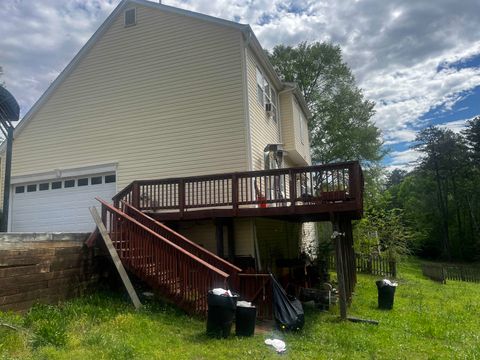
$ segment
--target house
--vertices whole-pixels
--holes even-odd
[[[335,175],[329,170],[306,170],[311,164],[307,120],[310,115],[304,99],[295,84],[283,83],[275,72],[250,26],[143,0],[123,0],[25,116],[17,127],[14,134],[10,206],[8,227],[10,232],[32,232],[49,231],[72,232],[91,231],[95,228],[87,207],[97,204],[95,196],[109,200],[134,181],[156,179],[176,179],[215,174],[233,174],[280,168],[304,168],[286,181],[288,175],[260,173],[250,179],[243,192],[253,194],[244,204],[251,216],[215,215],[194,216],[193,206],[189,217],[161,217],[166,212],[146,189],[135,200],[146,210],[156,208],[152,213],[190,239],[223,257],[249,256],[256,259],[257,267],[275,266],[272,259],[296,257],[302,238],[315,238],[315,228],[309,220],[328,219],[336,210],[345,212],[349,219],[359,216],[361,197],[360,190],[346,187],[355,184],[359,186],[359,177],[353,179],[352,164],[334,167]],[[321,205],[310,199],[319,189],[319,174],[325,174],[326,190],[343,176],[340,199],[326,199]],[[290,213],[282,212],[287,198],[294,193],[288,181],[300,183]],[[205,188],[202,194],[216,198],[221,195]],[[310,207],[297,213],[295,209],[309,203]],[[351,207],[342,200],[356,200]],[[177,187],[170,195],[179,196]],[[233,182],[224,188],[231,192]],[[197,186],[208,186],[206,181]]]

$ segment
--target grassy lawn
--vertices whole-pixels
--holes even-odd
[[[299,333],[285,334],[274,332],[241,339],[233,336],[226,340],[209,339],[204,335],[205,325],[203,321],[185,316],[168,305],[155,303],[136,313],[124,299],[115,295],[101,294],[74,300],[57,307],[37,306],[24,316],[0,313],[0,322],[18,326],[22,331],[15,331],[0,327],[0,359],[230,359],[274,359],[279,357],[289,359],[480,359],[480,284],[474,284],[450,281],[445,285],[437,284],[422,277],[418,262],[412,260],[400,265],[400,277],[393,311],[383,311],[376,309],[376,277],[360,275],[356,296],[348,314],[357,317],[379,320],[379,326],[338,321],[336,308],[327,314],[307,309],[305,329]],[[263,343],[265,338],[274,336],[283,339],[287,344],[287,354],[278,355]]]

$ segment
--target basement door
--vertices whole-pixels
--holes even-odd
[[[88,207],[100,205],[94,197],[100,197],[109,202],[116,193],[116,176],[112,174],[95,174],[95,175],[67,178],[13,185],[11,201],[10,224],[10,232],[92,232],[95,226]]]

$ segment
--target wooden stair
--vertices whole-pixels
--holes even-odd
[[[206,315],[207,307],[207,292],[216,287],[229,288],[233,285],[238,284],[238,273],[242,270],[203,248],[164,225],[145,215],[129,205],[125,204],[125,212],[98,198],[102,206],[102,221],[108,230],[114,246],[125,268],[154,289],[159,291],[162,295],[190,314]]]

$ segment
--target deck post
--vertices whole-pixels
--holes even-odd
[[[215,219],[216,231],[216,243],[217,255],[223,258],[224,256],[224,244],[223,227],[224,223],[221,219],[217,219],[216,221]]]
[[[135,181],[133,184],[132,191],[132,206],[133,206],[138,209],[140,208],[140,188],[138,182]]]
[[[178,203],[179,207],[180,217],[182,218],[184,213],[185,205],[185,181],[184,179],[180,179],[178,190],[178,194],[179,198],[178,200],[179,204]]]
[[[340,311],[340,316],[342,320],[347,320],[347,304],[346,289],[344,267],[343,247],[342,244],[343,236],[340,232],[339,220],[336,215],[333,220],[333,239],[335,247],[336,263],[336,268],[338,284],[339,299]]]
[[[228,238],[228,252],[229,256],[228,256],[231,261],[233,261],[235,257],[235,243],[234,224],[234,220],[230,219],[227,224]]]
[[[238,192],[239,188],[238,183],[238,175],[234,173],[233,175],[232,173],[232,207],[234,216],[236,216],[238,213],[238,209],[239,207],[238,202],[239,196]]]
[[[296,201],[296,196],[297,198],[296,191],[296,175],[291,168],[290,170],[289,168],[289,191],[290,205],[293,213],[295,211]]]

